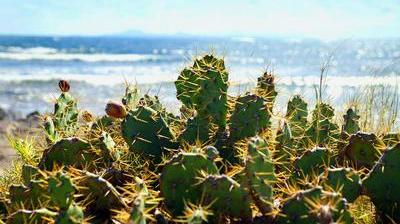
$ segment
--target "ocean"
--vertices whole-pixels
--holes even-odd
[[[70,80],[72,85],[71,91],[79,100],[79,106],[96,114],[104,114],[104,106],[110,100],[119,100],[123,94],[125,82],[137,83],[143,93],[157,94],[165,105],[173,111],[177,111],[178,105],[175,95],[174,81],[184,67],[190,64],[193,57],[211,52],[224,57],[230,74],[231,94],[238,94],[249,90],[254,84],[257,78],[267,69],[276,72],[279,95],[278,103],[284,110],[284,104],[292,94],[301,94],[311,101],[315,100],[315,87],[319,82],[321,67],[329,60],[329,65],[325,82],[324,98],[335,105],[343,104],[360,89],[369,85],[392,86],[397,87],[397,77],[400,73],[400,39],[351,39],[332,41],[323,41],[311,39],[222,37],[218,38],[200,37],[78,37],[0,36],[0,106],[17,117],[22,117],[31,112],[36,110],[42,113],[52,111],[54,99],[59,95],[57,84],[59,79]]]

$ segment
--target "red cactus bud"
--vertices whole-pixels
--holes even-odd
[[[58,84],[59,87],[62,92],[68,92],[70,90],[70,86],[68,82],[65,80],[60,80]]]
[[[124,106],[118,103],[114,102],[110,102],[106,105],[106,109],[105,110],[107,115],[114,118],[124,118],[127,114],[126,110]]]

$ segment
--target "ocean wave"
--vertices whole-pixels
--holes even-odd
[[[127,62],[150,61],[156,61],[166,59],[167,56],[160,55],[130,54],[102,54],[98,53],[94,54],[72,53],[64,53],[56,51],[52,51],[51,49],[41,48],[40,49],[36,48],[37,49],[32,49],[20,51],[19,50],[4,52],[0,52],[0,60],[32,61],[36,60],[47,61],[73,61],[92,62],[90,63],[99,62]]]

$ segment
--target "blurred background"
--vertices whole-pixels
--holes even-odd
[[[336,105],[340,105],[356,99],[366,86],[374,86],[380,91],[392,90],[397,98],[397,77],[400,71],[400,5],[398,1],[381,1],[377,0],[353,1],[342,0],[330,1],[305,0],[299,1],[259,1],[255,0],[239,1],[194,1],[172,0],[168,1],[92,0],[34,0],[30,1],[0,0],[0,106],[7,118],[21,118],[34,111],[47,112],[52,110],[52,102],[58,94],[57,82],[60,78],[72,81],[72,93],[79,98],[79,106],[97,114],[103,113],[105,103],[111,99],[119,99],[123,92],[125,82],[137,83],[143,91],[158,94],[165,105],[176,105],[175,88],[173,82],[193,57],[209,52],[213,52],[224,57],[230,73],[231,93],[236,94],[247,90],[266,69],[274,71],[277,76],[279,95],[278,104],[294,94],[300,93],[311,102],[315,99],[315,88],[319,81],[322,66],[327,68],[324,73],[324,99]]]

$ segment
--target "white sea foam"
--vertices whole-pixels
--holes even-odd
[[[140,54],[99,54],[101,53],[94,54],[72,53],[66,53],[58,52],[57,50],[53,51],[52,49],[44,48],[32,48],[28,49],[14,49],[16,50],[11,49],[7,52],[0,52],[0,59],[7,60],[14,60],[23,61],[36,60],[59,61],[72,61],[95,62],[128,62],[145,61],[158,60],[163,58],[166,56],[158,55],[154,55],[146,54],[148,55]]]

